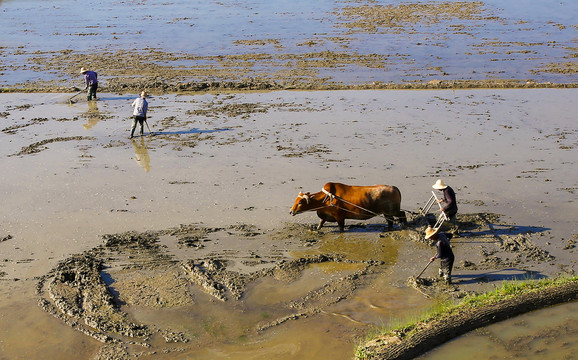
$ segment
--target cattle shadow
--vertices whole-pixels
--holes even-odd
[[[452,274],[452,279],[456,285],[463,285],[483,283],[487,283],[509,281],[518,281],[537,280],[547,278],[547,276],[537,271],[525,270],[514,268],[508,268],[487,272],[478,272],[470,274]]]
[[[386,223],[353,223],[351,224],[346,224],[344,233],[353,233],[351,232],[360,233],[381,233],[401,230],[404,228],[399,224],[395,223],[393,229],[389,229],[388,224]],[[338,225],[328,224],[326,223],[323,227],[334,231],[339,233],[339,229]]]

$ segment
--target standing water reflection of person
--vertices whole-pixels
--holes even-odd
[[[132,142],[135,154],[135,159],[138,164],[148,173],[151,167],[149,153],[144,139],[142,136],[138,141],[134,140]]]
[[[96,102],[88,102],[88,109],[86,113],[85,114],[87,118],[87,123],[83,124],[83,127],[87,130],[91,129],[94,126],[100,121],[100,113]]]

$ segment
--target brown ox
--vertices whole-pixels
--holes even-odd
[[[292,216],[308,211],[316,211],[319,218],[321,219],[317,228],[319,230],[326,221],[337,222],[340,232],[344,231],[345,219],[365,220],[382,214],[387,221],[390,231],[393,226],[393,218],[397,217],[403,224],[407,223],[405,212],[400,209],[401,203],[401,193],[397,187],[388,185],[360,186],[353,186],[329,182],[324,185],[322,191],[313,194],[300,192],[290,212]]]

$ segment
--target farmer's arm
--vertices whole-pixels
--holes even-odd
[[[453,190],[452,192],[448,186],[443,192],[444,198],[443,200],[444,204],[442,208],[444,212],[451,208],[454,205],[455,201],[455,194],[453,194]]]
[[[430,261],[434,261],[435,259],[440,258],[441,254],[441,246],[439,239],[436,243],[437,252],[436,255],[431,258]]]

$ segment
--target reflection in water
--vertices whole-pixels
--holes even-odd
[[[144,138],[145,137],[141,137],[137,140],[133,139],[132,144],[134,149],[136,162],[148,173],[150,169],[150,159]]]
[[[100,113],[98,109],[97,102],[95,101],[88,101],[88,109],[86,113],[83,115],[85,115],[87,119],[87,123],[83,124],[83,127],[87,130],[91,129],[94,126],[99,122],[100,118]]]

